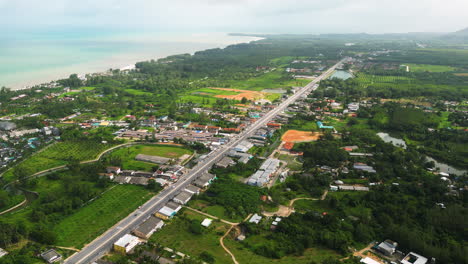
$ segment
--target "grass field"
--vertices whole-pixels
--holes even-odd
[[[143,187],[131,185],[117,185],[105,193],[99,198],[75,212],[58,223],[53,230],[57,235],[57,245],[63,246],[80,248],[86,243],[92,240],[126,216],[150,198],[152,194]]]
[[[112,147],[112,144],[103,144],[92,141],[67,141],[56,143],[37,153],[28,158],[16,166],[26,167],[31,174],[59,166],[66,165],[69,161],[74,160],[85,161],[95,159],[103,151]],[[4,173],[4,177],[7,181],[11,181],[13,177],[12,169]]]
[[[179,100],[182,103],[190,102],[200,104],[208,107],[212,107],[216,102],[217,100],[225,98],[228,99],[233,99],[239,101],[244,97],[250,100],[254,98],[260,97],[268,100],[273,101],[280,98],[281,96],[280,94],[268,93],[260,93],[253,90],[250,95],[249,91],[236,91],[220,88],[219,89],[213,88],[201,88],[203,89],[198,89],[187,94],[181,96]]]
[[[357,74],[357,79],[359,83],[360,83],[362,87],[366,87],[369,85],[374,85],[377,83],[395,84],[396,85],[402,83],[406,84],[410,84],[412,80],[412,79],[407,77],[401,76],[390,76],[374,75],[368,74],[361,73]]]
[[[305,251],[303,256],[287,256],[280,259],[272,259],[261,256],[254,253],[240,242],[236,241],[228,236],[224,241],[225,244],[229,249],[236,257],[236,259],[239,263],[258,264],[268,264],[272,263],[283,264],[308,264],[313,262],[320,263],[326,259],[332,257],[337,258],[341,256],[334,251],[329,249],[319,248],[310,248]],[[262,243],[262,239],[257,236],[252,236],[254,237],[247,238],[246,241],[251,240],[257,240],[258,243]]]
[[[190,231],[190,225],[192,221],[194,221],[201,224],[201,223],[206,217],[185,209],[182,209],[174,219],[169,222],[159,231],[154,234],[149,240],[181,252],[193,257],[198,256],[205,251],[212,255],[216,259],[216,263],[232,263],[231,257],[223,250],[219,243],[219,240],[228,229],[229,225],[223,223],[218,221],[213,221],[212,225],[208,228],[204,228],[204,232],[201,234],[196,234]]]
[[[288,168],[294,171],[298,171],[302,170],[302,163],[296,161],[296,156],[281,154],[278,158],[283,161],[287,162],[287,168]]]
[[[424,71],[433,72],[447,72],[454,71],[457,69],[456,68],[449,66],[439,65],[419,64],[403,64],[409,66],[410,70],[410,72],[426,72]]]
[[[193,200],[189,202],[189,206],[193,208],[209,214],[228,221],[235,222],[240,222],[244,219],[238,216],[234,218],[226,214],[224,207],[217,205],[211,205],[208,201],[197,199],[199,200]]]
[[[167,145],[138,145],[136,146],[128,147],[119,149],[113,152],[112,156],[116,157],[120,157],[122,161],[122,166],[124,169],[145,170],[147,171],[156,165],[155,164],[146,162],[136,161],[135,158],[138,154],[142,154],[156,156],[164,157],[173,159],[177,159],[186,154],[191,155],[192,151],[189,150],[182,147]]]
[[[138,96],[151,95],[153,95],[153,93],[148,92],[140,90],[132,89],[125,89],[124,91],[130,94]]]
[[[234,88],[246,90],[251,90],[260,91],[264,89],[268,89],[281,88],[295,86],[304,86],[311,81],[309,80],[296,80],[290,77],[286,74],[282,68],[279,68],[274,71],[261,75],[257,77],[246,80],[235,80],[229,81],[230,88]]]

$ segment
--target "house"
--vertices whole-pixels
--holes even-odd
[[[251,218],[250,217],[249,223],[253,223],[258,224],[261,220],[262,218],[263,217],[255,213]]]
[[[428,261],[428,259],[418,254],[411,252],[402,259],[404,260],[401,260],[401,264],[426,264]]]
[[[181,192],[173,198],[174,202],[181,204],[185,204],[190,200],[193,195],[194,194],[184,191]]]
[[[0,258],[8,254],[9,253],[5,250],[1,248],[0,249]]]
[[[164,206],[167,207],[173,210],[177,213],[177,212],[183,207],[179,204],[171,201],[169,202]]]
[[[219,162],[215,164],[216,167],[221,168],[225,168],[229,167],[233,165],[235,165],[234,159],[233,161],[230,157],[225,156],[225,157],[222,158]]]
[[[381,264],[381,262],[379,262],[369,257],[366,257],[362,259],[361,260],[360,262],[362,263],[369,264]]]
[[[200,192],[200,188],[193,185],[189,185],[183,190],[185,191],[192,194],[193,195],[198,195]]]
[[[62,257],[58,252],[53,249],[51,249],[49,250],[44,252],[39,255],[48,263],[52,263],[60,261],[62,258]]]
[[[130,170],[121,170],[120,174],[123,176],[133,176],[135,172],[136,171]]]
[[[392,256],[395,252],[398,244],[395,242],[390,240],[386,240],[384,241],[376,246],[375,245],[375,250],[376,250],[387,256]]]
[[[233,149],[238,152],[245,153],[249,150],[254,146],[251,142],[245,140],[241,142],[236,146]]]
[[[159,218],[152,216],[151,215],[146,221],[141,224],[138,228],[133,231],[133,234],[143,239],[149,239],[150,236],[156,231],[162,228],[164,224],[163,220]]]
[[[163,206],[159,211],[155,213],[155,216],[164,220],[167,220],[172,218],[177,212],[174,210],[166,206]]]
[[[132,250],[139,244],[140,244],[140,240],[138,237],[128,234],[127,234],[122,237],[116,242],[114,243],[113,247],[114,251],[123,255],[125,255]]]
[[[150,178],[154,176],[154,173],[150,172],[140,171],[136,171],[133,176],[138,177],[143,177]]]
[[[209,227],[211,225],[213,220],[208,218],[207,218],[203,220],[201,224],[201,225],[205,227]]]
[[[205,173],[194,181],[193,184],[194,185],[201,188],[205,188],[210,185],[212,181],[213,181],[215,177],[214,175],[209,173]]]
[[[120,174],[121,172],[121,168],[119,167],[107,167],[106,170],[107,173],[111,173]]]

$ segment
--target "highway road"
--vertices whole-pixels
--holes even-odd
[[[306,95],[314,90],[315,85],[328,76],[347,59],[343,59],[307,85],[285,100],[282,103],[246,128],[243,132],[236,136],[227,144],[210,153],[206,159],[198,164],[171,186],[163,190],[144,204],[138,209],[122,220],[99,237],[84,247],[81,251],[76,253],[65,260],[65,264],[86,264],[91,263],[99,258],[112,249],[112,245],[121,237],[130,232],[161,208],[169,201],[197,178],[207,171],[233,147],[249,137],[258,129],[264,126],[276,116],[302,96]]]

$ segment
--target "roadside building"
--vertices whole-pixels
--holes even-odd
[[[201,189],[198,187],[193,185],[189,185],[183,190],[185,191],[192,194],[193,195],[197,195],[199,194]]]
[[[171,201],[169,202],[164,206],[167,207],[173,210],[177,213],[181,208],[183,207],[179,204]]]
[[[121,173],[121,169],[122,168],[118,167],[110,166],[112,167],[107,167],[106,170],[107,174],[108,173],[120,174]]]
[[[230,157],[226,156],[224,157],[221,160],[215,164],[216,167],[221,168],[225,168],[235,165],[234,159],[233,161]]]
[[[254,146],[251,142],[244,140],[241,142],[236,146],[233,149],[238,152],[245,153],[249,150]]]
[[[43,259],[48,263],[53,263],[61,261],[62,257],[58,252],[53,249],[50,249],[40,254]]]
[[[150,236],[156,231],[162,228],[164,224],[163,220],[159,218],[152,216],[149,218],[136,229],[133,232],[133,234],[143,239],[149,239]]]
[[[198,187],[203,189],[204,188],[208,187],[212,182],[215,178],[215,175],[209,173],[205,173],[194,181],[193,184],[194,185]]]
[[[164,220],[168,220],[172,218],[177,212],[174,210],[166,206],[163,206],[159,211],[155,213],[155,216]]]
[[[113,247],[114,251],[120,254],[125,255],[134,249],[140,242],[139,238],[135,236],[128,234],[127,234],[122,237],[116,242],[114,243]]]
[[[381,264],[381,262],[379,262],[369,257],[366,257],[362,259],[361,258],[360,262],[366,264]]]
[[[185,204],[190,200],[193,195],[194,194],[184,191],[181,192],[173,198],[174,202],[181,204]]]

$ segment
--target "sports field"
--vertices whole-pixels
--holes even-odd
[[[294,130],[288,130],[282,137],[282,141],[285,142],[295,142],[293,143],[306,142],[314,141],[318,140],[323,133],[317,132],[304,131]]]

